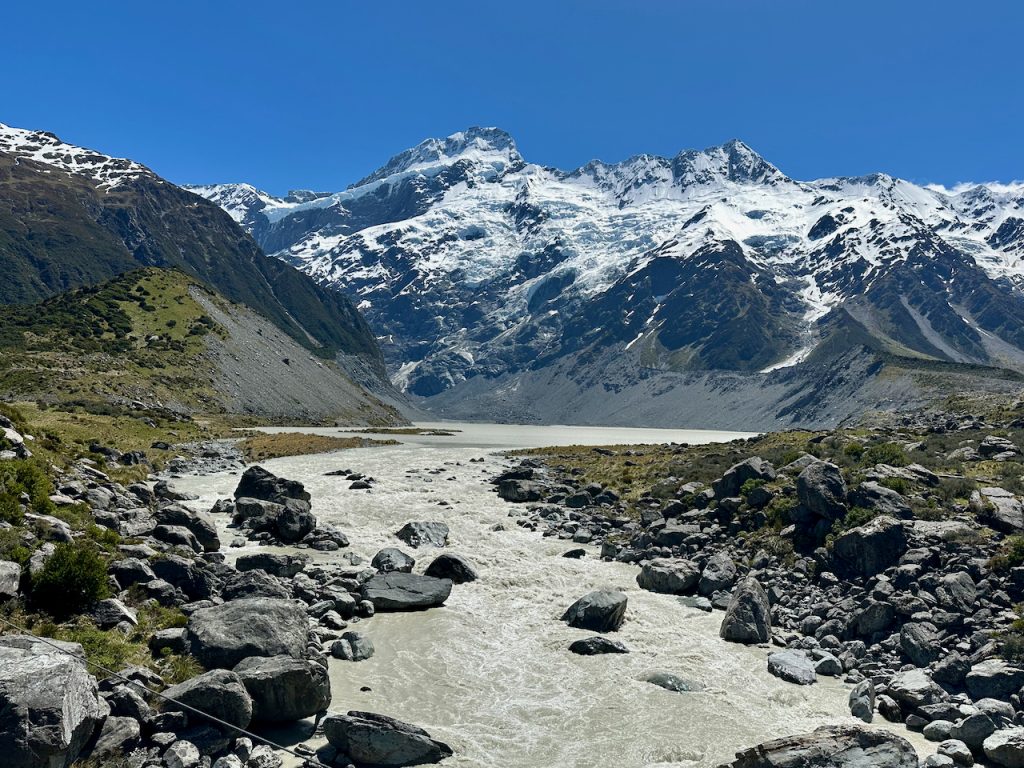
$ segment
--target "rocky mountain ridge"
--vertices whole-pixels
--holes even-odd
[[[495,416],[508,409],[540,421],[572,413],[563,394],[530,384],[562,364],[587,377],[642,371],[676,389],[672,374],[698,374],[703,387],[723,373],[736,374],[761,401],[758,424],[788,423],[779,400],[766,395],[781,369],[797,369],[802,380],[790,396],[816,388],[841,354],[866,349],[908,359],[1018,369],[1024,364],[1024,304],[1018,287],[1024,278],[1024,184],[982,185],[952,189],[924,187],[883,174],[805,182],[792,179],[740,141],[666,158],[643,154],[615,164],[594,161],[570,172],[527,163],[508,134],[495,128],[474,128],[410,148],[341,193],[300,194],[278,199],[243,183],[190,188],[222,206],[270,252],[326,284],[344,286],[370,321],[381,343],[394,382],[442,414]],[[601,400],[600,389],[579,385],[572,396]],[[534,409],[547,395],[564,407]],[[611,372],[587,361],[615,358]],[[649,396],[634,388],[631,395],[641,402]],[[605,404],[615,410],[617,398],[607,394]]]

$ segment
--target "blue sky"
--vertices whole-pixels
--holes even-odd
[[[642,152],[666,154],[740,137],[796,179],[884,171],[920,182],[1005,181],[1024,178],[1024,64],[1020,44],[1024,2],[1001,1],[832,0],[588,0],[291,2],[219,0],[49,2],[4,7],[0,123],[51,130],[66,140],[142,161],[175,182],[250,181],[277,194],[293,187],[339,190],[407,146],[472,125],[498,125],[513,134],[527,160],[570,169],[596,157],[612,162]]]

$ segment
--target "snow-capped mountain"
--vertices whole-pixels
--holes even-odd
[[[522,417],[540,417],[545,387],[518,386],[570,361],[578,386],[594,387],[611,364],[651,377],[662,373],[739,372],[763,382],[858,345],[895,358],[1018,368],[1024,364],[1024,299],[1016,286],[1024,284],[1024,184],[924,187],[885,175],[794,181],[739,140],[667,158],[643,154],[615,164],[594,161],[570,172],[527,163],[508,134],[496,128],[473,128],[442,139],[431,139],[398,155],[365,179],[338,193],[295,193],[279,199],[242,183],[190,188],[222,206],[272,254],[353,295],[378,335],[396,382],[411,393],[445,404],[491,398],[479,414],[494,416],[496,399]],[[468,404],[459,414],[477,415]]]

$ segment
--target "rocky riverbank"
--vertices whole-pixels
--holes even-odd
[[[604,558],[637,564],[637,583],[644,589],[671,594],[704,611],[722,610],[722,641],[770,644],[767,671],[794,685],[813,685],[821,676],[836,677],[850,685],[850,712],[868,722],[878,719],[905,725],[936,744],[925,765],[972,765],[976,760],[1007,768],[1024,765],[1024,624],[1017,605],[1024,597],[1024,505],[1020,502],[1022,426],[1016,416],[1001,423],[970,417],[932,414],[897,425],[868,430],[772,435],[722,447],[596,448],[546,451],[494,479],[498,496],[523,506],[515,522],[566,542],[567,556],[579,555],[573,544],[599,544]],[[634,468],[658,451],[678,471],[641,489],[614,487],[586,479],[592,453]],[[905,749],[886,750],[889,756],[871,765],[911,765]],[[744,752],[733,765],[778,765]],[[790,744],[767,748],[792,753]],[[723,457],[735,461],[718,473]]]

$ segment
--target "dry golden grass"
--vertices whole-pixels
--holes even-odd
[[[239,447],[247,462],[258,462],[276,458],[329,452],[348,449],[398,444],[392,440],[381,441],[358,437],[339,437],[302,433],[285,432],[272,434],[258,433],[249,435],[240,442]]]

